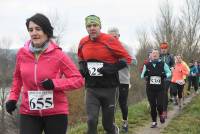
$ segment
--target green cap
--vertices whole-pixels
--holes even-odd
[[[99,17],[95,15],[90,15],[86,17],[85,19],[85,23],[86,27],[87,25],[96,24],[100,26],[101,28],[101,22]]]

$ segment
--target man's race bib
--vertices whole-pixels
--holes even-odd
[[[103,67],[103,63],[99,62],[87,62],[87,66],[89,71],[90,76],[103,76],[103,74],[99,73],[98,70],[99,69]]]
[[[50,91],[44,90],[42,91],[28,91],[28,95],[29,103],[30,110],[38,110],[49,109],[54,107],[53,100],[53,91]]]
[[[151,76],[150,79],[150,84],[160,85],[161,83],[161,77],[159,76]]]

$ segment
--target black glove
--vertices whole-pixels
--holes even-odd
[[[149,71],[147,69],[145,73],[144,72],[144,77],[149,77]]]
[[[50,79],[45,79],[45,80],[41,82],[42,87],[47,90],[53,90],[54,89],[54,85],[52,80]]]
[[[116,64],[109,64],[111,65],[106,65],[103,67],[98,69],[97,71],[101,73],[102,74],[112,74],[117,72],[118,71],[116,66],[114,65]]]
[[[114,64],[105,64],[102,68],[98,69],[98,73],[99,72],[103,74],[112,74],[117,72],[121,69],[127,66],[127,64],[125,60],[120,60],[120,61]]]
[[[6,103],[6,111],[10,114],[12,115],[12,112],[17,108],[16,105],[17,101],[15,100],[8,100]]]
[[[161,77],[163,79],[167,78],[166,77],[166,76],[165,72],[162,72]]]
[[[80,61],[79,64],[79,71],[84,78],[88,72],[87,65],[88,64],[84,61]]]
[[[118,70],[123,69],[124,67],[128,67],[127,66],[126,60],[122,59],[120,59],[118,63],[115,64]]]
[[[149,72],[151,71],[147,69],[145,73],[144,72],[144,77],[147,82],[149,78]]]

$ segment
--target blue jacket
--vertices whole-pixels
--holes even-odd
[[[189,76],[197,76],[198,74],[198,67],[193,65],[191,66],[190,67],[190,72]]]

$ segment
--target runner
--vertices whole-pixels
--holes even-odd
[[[182,59],[181,55],[177,55],[175,58],[175,66],[176,67],[172,68],[172,73],[171,88],[170,86],[172,94],[174,98],[174,102],[176,102],[179,106],[179,108],[182,108],[182,103],[183,99],[182,101],[183,90],[185,82],[184,77],[185,76],[189,74],[189,72],[186,66],[182,61]],[[177,93],[178,95],[178,104],[177,101]]]
[[[122,129],[126,132],[128,132],[128,104],[127,106],[128,95],[130,84],[130,66],[128,66],[120,70],[119,71],[119,79],[120,83],[119,88],[119,96],[118,100],[122,114],[123,121],[122,125]],[[120,35],[119,32],[118,28],[113,27],[108,30],[108,34],[110,34],[114,37],[119,40]],[[123,46],[130,55],[132,55],[132,59],[133,59],[132,61],[136,66],[137,62],[137,61],[135,57],[132,53],[133,53],[130,48],[131,47],[129,47],[123,43],[121,42]]]
[[[97,134],[97,130],[99,111],[101,106],[102,112],[102,123],[105,130],[107,134],[118,134],[119,130],[114,124],[114,118],[116,90],[119,85],[118,71],[131,63],[131,58],[124,48],[122,46],[120,42],[112,36],[101,32],[101,25],[100,18],[95,15],[90,15],[85,18],[86,29],[89,35],[81,39],[79,46],[78,53],[79,62],[80,66],[80,70],[82,74],[85,78],[86,86],[86,107],[88,119],[87,120],[88,127],[87,134]]]
[[[173,55],[169,53],[169,47],[168,43],[164,42],[160,44],[160,59],[168,65],[170,69],[173,67],[175,62],[174,59]],[[165,88],[164,92],[165,96],[164,94],[164,107],[163,111],[164,109],[163,115],[164,113],[165,118],[167,118],[167,114],[168,102],[168,92],[170,88],[170,85],[171,77],[167,78],[164,81],[165,85],[164,83],[164,90]],[[170,95],[171,97],[171,93],[170,91]]]
[[[43,130],[45,134],[66,134],[68,122],[68,115],[69,111],[67,99],[65,95],[65,91],[77,89],[82,87],[84,83],[83,79],[81,75],[75,65],[68,56],[65,55],[61,50],[56,43],[52,41],[53,33],[53,28],[48,18],[42,14],[38,13],[27,19],[26,24],[27,29],[29,33],[31,39],[25,43],[25,46],[18,51],[16,59],[15,71],[14,72],[13,81],[8,99],[6,103],[6,109],[8,113],[12,115],[12,112],[17,108],[16,104],[19,98],[21,92],[22,92],[22,96],[20,108],[20,134],[43,134]],[[63,74],[65,77],[64,79]]]
[[[195,91],[195,95],[197,93],[198,89],[198,71],[197,62],[192,61],[189,63],[190,71],[188,78],[188,91],[190,91],[191,86],[193,86]]]
[[[163,113],[163,105],[164,87],[164,78],[167,77],[167,78],[171,76],[171,73],[168,65],[160,60],[159,57],[159,51],[155,49],[154,49],[151,54],[151,60],[145,65],[144,65],[141,77],[142,78],[146,77],[147,82],[146,83],[146,87],[147,97],[151,108],[151,112],[152,122],[151,128],[155,128],[157,125],[157,111],[160,118],[160,122],[164,124],[165,120]]]

